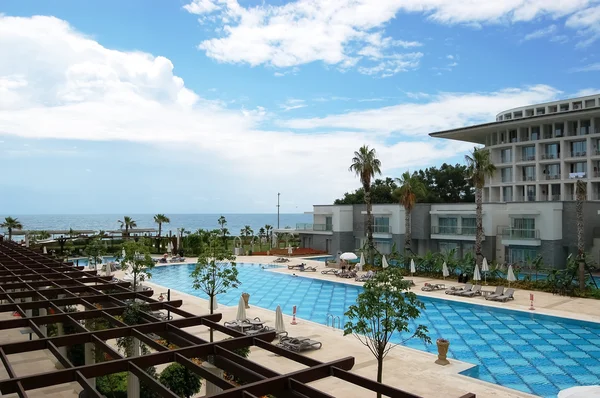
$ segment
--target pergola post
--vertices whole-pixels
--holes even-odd
[[[43,335],[47,337],[47,325],[43,324],[38,326]],[[40,308],[39,311],[39,315],[42,316],[46,316],[47,314],[47,310],[44,308]]]
[[[206,361],[202,363],[202,367],[211,373],[215,375],[220,378],[224,377],[223,376],[223,371],[210,363],[210,362]],[[206,395],[207,397],[215,395],[223,391],[223,390],[214,384],[209,381],[206,381]]]
[[[130,371],[127,378],[127,398],[140,398],[140,393],[139,378]],[[132,342],[130,347],[128,349],[127,357],[135,357],[140,355],[140,341],[136,338],[132,338]]]
[[[85,365],[91,365],[95,363],[95,347],[93,343],[86,343],[85,346],[84,351],[85,361]],[[96,385],[96,378],[89,378],[87,380],[91,386],[95,387]]]

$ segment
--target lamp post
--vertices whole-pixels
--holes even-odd
[[[277,211],[277,227],[279,230],[280,226],[280,193],[278,193]]]

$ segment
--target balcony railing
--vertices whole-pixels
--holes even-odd
[[[572,152],[571,153],[571,157],[583,157],[587,156],[587,152],[585,151],[574,151]]]
[[[540,198],[541,201],[560,201],[560,194],[557,194],[553,195],[541,195]]]
[[[542,160],[560,159],[560,154],[554,153],[543,153],[541,156]]]
[[[297,223],[296,226],[296,230],[317,231],[332,231],[332,225],[323,224],[301,223]]]
[[[546,174],[545,177],[546,180],[559,180],[561,179],[561,175],[560,173],[557,173],[553,174]]]
[[[465,227],[443,226],[431,226],[431,234],[452,235],[459,235],[474,236],[476,233],[476,227]]]
[[[526,196],[521,195],[517,195],[516,200],[518,202],[532,202],[536,201],[536,196],[534,195],[524,195]]]
[[[391,230],[390,225],[373,225],[373,232],[376,233],[392,233],[390,232]]]
[[[500,226],[498,231],[500,235],[504,238],[509,239],[539,239],[539,229],[522,229],[504,226]]]

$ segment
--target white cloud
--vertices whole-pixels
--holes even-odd
[[[581,67],[577,67],[570,70],[573,72],[587,72],[600,71],[600,61],[599,63],[595,63],[587,65]]]
[[[396,54],[393,56],[387,57],[376,65],[368,67],[360,66],[357,72],[368,75],[377,75],[383,77],[389,77],[401,72],[404,72],[415,69],[419,66],[419,62],[423,55],[422,53],[418,52],[419,53]]]
[[[430,131],[460,126],[473,122],[493,120],[496,112],[515,106],[554,99],[559,91],[547,86],[505,90],[494,93],[468,94],[455,93],[431,95],[427,103],[405,104],[314,119],[273,120],[283,128],[264,129],[264,123],[275,115],[260,107],[251,109],[228,109],[223,103],[206,100],[187,88],[183,79],[173,74],[173,64],[166,58],[145,53],[109,49],[76,31],[64,21],[51,17],[24,18],[0,16],[0,52],[4,58],[0,65],[0,98],[13,98],[10,103],[0,102],[0,135],[37,139],[132,142],[140,146],[155,146],[160,156],[185,165],[183,170],[194,180],[203,178],[201,171],[218,163],[219,181],[235,180],[240,206],[255,196],[257,186],[263,186],[266,171],[271,185],[302,202],[306,207],[315,202],[328,202],[357,183],[347,168],[353,151],[364,144],[376,147],[386,172],[401,168],[425,166],[457,155],[471,145],[463,143],[431,139],[425,135]],[[310,184],[297,184],[310,175]],[[298,100],[289,106],[304,104]]]
[[[303,108],[307,106],[305,102],[305,100],[299,99],[289,99],[284,103],[279,105],[281,109],[285,111],[289,111],[291,110]]]
[[[454,55],[447,55],[446,58],[452,60],[455,58]]]
[[[285,127],[299,129],[316,129],[321,128],[344,129],[351,129],[368,132],[375,135],[399,134],[403,136],[412,136],[421,137],[433,131],[455,128],[470,124],[486,122],[495,120],[495,115],[505,109],[553,100],[562,92],[552,87],[541,84],[523,89],[508,89],[491,93],[444,93],[431,96],[428,103],[412,103],[328,116],[322,118],[300,119],[288,120],[280,123]]]
[[[217,36],[202,41],[199,46],[208,56],[220,62],[245,63],[252,65],[267,65],[283,68],[319,61],[345,70],[358,64],[369,74],[394,68],[387,68],[378,60],[390,55],[399,54],[398,48],[413,48],[421,45],[419,41],[394,38],[385,35],[385,26],[399,13],[415,13],[422,14],[431,21],[444,24],[458,24],[478,28],[485,24],[512,23],[532,21],[544,17],[554,19],[567,17],[566,26],[576,30],[582,38],[580,45],[588,45],[600,36],[600,6],[594,7],[596,0],[508,0],[504,1],[460,0],[341,0],[332,1],[297,0],[281,5],[264,4],[245,7],[236,0],[195,0],[183,7],[190,12],[203,15],[212,14],[217,22]],[[547,33],[540,31],[531,33],[528,40]],[[378,61],[372,65],[364,65],[365,60]],[[566,39],[562,37],[556,40],[563,43]]]
[[[596,88],[586,88],[580,90],[571,96],[569,97],[582,97],[586,96],[597,95],[599,92],[600,94],[600,89]]]
[[[552,35],[557,31],[557,26],[553,24],[545,28],[540,29],[528,34],[524,36],[523,41],[527,41],[531,40],[538,39]]]

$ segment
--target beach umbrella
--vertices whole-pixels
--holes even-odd
[[[340,255],[340,259],[346,261],[355,260],[358,258],[355,253],[349,252],[345,252]]]
[[[288,255],[290,258],[293,252],[293,250],[290,244],[288,247]]]
[[[275,329],[276,333],[281,333],[285,332],[285,328],[284,324],[282,311],[280,306],[278,305],[276,309],[275,325]]]
[[[479,267],[476,263],[475,266],[473,277],[474,282],[475,281],[479,281],[481,280],[481,276],[480,272]]]
[[[389,265],[385,256],[384,254],[382,257],[382,268],[384,268],[384,269],[388,267],[389,267]]]
[[[484,257],[483,259],[481,271],[484,273],[484,278],[487,285],[487,272],[489,272],[490,271],[488,263],[486,258]]]
[[[213,311],[217,309],[218,307],[217,299],[215,295],[212,300],[212,309]],[[210,296],[209,298],[209,311],[210,309],[211,304],[210,301]]]
[[[449,276],[449,271],[446,262],[444,262],[442,268],[442,272],[444,279]]]
[[[362,271],[364,267],[365,263],[365,261],[364,252],[362,252],[360,257],[359,266],[359,270]]]
[[[126,253],[124,248],[123,247],[121,254],[122,258],[125,258],[126,257]]]
[[[558,398],[596,398],[600,397],[600,385],[592,385],[590,386],[580,386],[568,388],[564,390],[559,391]]]
[[[47,254],[47,250],[46,246],[43,246],[43,254]]]
[[[167,245],[167,253],[171,253],[172,251],[172,243],[169,241]]]
[[[411,274],[414,274],[416,271],[416,265],[415,267],[414,259],[411,259],[410,266],[410,270]]]
[[[240,321],[244,321],[248,318],[247,317],[245,306],[245,303],[242,296],[240,299],[238,303],[238,307],[237,311],[236,320],[242,322]]]
[[[509,265],[507,273],[507,281],[509,282],[509,286],[510,286],[510,282],[512,282],[516,281],[516,277],[515,277],[512,265],[513,264]]]

